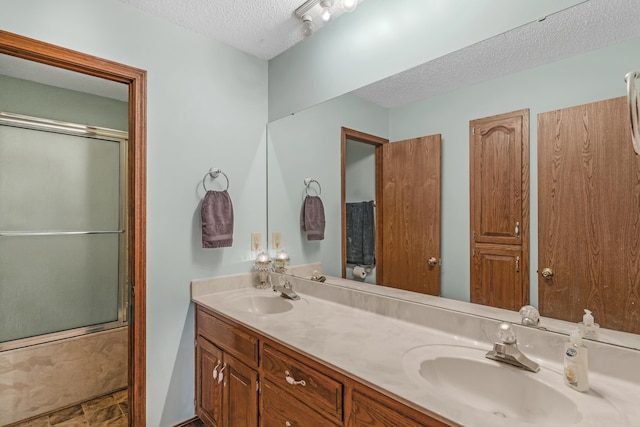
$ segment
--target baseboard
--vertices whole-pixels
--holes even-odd
[[[204,424],[197,416],[192,418],[174,426],[175,427],[202,427],[205,425]]]

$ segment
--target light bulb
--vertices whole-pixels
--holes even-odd
[[[345,12],[351,12],[355,10],[358,4],[358,0],[343,0],[342,3],[342,7]]]
[[[303,21],[302,32],[305,37],[309,37],[313,34],[314,30],[314,26],[312,18],[310,15],[303,15],[302,20]]]
[[[325,0],[320,3],[320,5],[322,9],[321,15],[321,19],[326,23],[330,21],[332,17],[331,8],[332,4],[331,1]]]

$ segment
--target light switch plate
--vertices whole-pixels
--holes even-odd
[[[261,233],[257,232],[251,234],[251,250],[253,251],[257,251],[261,249],[262,243]]]
[[[273,232],[272,235],[272,248],[275,249],[280,249],[281,247],[281,232]]]

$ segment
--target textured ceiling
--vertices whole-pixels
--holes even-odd
[[[398,107],[412,102],[581,53],[628,39],[640,37],[640,0],[590,0],[549,16],[541,22],[534,22],[468,47],[354,91],[356,95],[388,108]],[[262,58],[269,58],[293,45],[302,38],[298,21],[293,12],[303,0],[203,0],[190,2],[183,0],[120,0],[220,41]],[[36,71],[32,62],[28,70],[23,68],[23,61],[0,54],[0,73],[25,78],[27,72],[32,73],[28,78],[47,84],[127,100],[126,86],[81,76],[61,70],[52,70],[43,64],[41,72]],[[640,69],[640,51],[637,64]]]
[[[640,0],[591,0],[549,16],[541,22],[534,22],[452,53],[357,90],[352,93],[384,107],[391,108],[404,105],[439,94],[547,63],[629,39],[640,37]],[[640,52],[638,52],[638,68],[640,68]]]
[[[119,0],[139,9],[170,21],[196,32],[263,59],[271,59],[302,40],[301,23],[294,13],[297,8],[303,4],[306,0],[207,0],[203,1],[167,0]],[[334,19],[343,13],[340,7],[334,6],[333,11]],[[317,31],[321,26],[321,20],[314,16],[314,21]]]

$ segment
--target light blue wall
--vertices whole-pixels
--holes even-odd
[[[128,103],[112,99],[64,89],[17,78],[0,75],[0,92],[3,96],[0,100],[0,111],[26,115],[37,117],[126,131],[128,130]]]
[[[194,278],[251,271],[250,233],[254,231],[266,231],[265,183],[267,102],[267,63],[157,18],[152,17],[116,0],[0,0],[0,28],[12,32],[143,69],[148,70],[147,209],[147,426],[172,426],[194,416],[194,323],[188,283]],[[210,167],[220,167],[229,177],[235,216],[234,244],[232,248],[203,250],[200,243],[199,203],[204,194],[200,183]]]
[[[537,306],[538,231],[537,224],[538,199],[537,166],[537,114],[544,112],[625,95],[624,74],[639,67],[640,38],[626,42],[452,92],[404,107],[391,110],[389,134],[391,141],[438,133],[442,135],[442,296],[469,301],[470,204],[469,196],[469,121],[475,119],[526,108],[530,108],[530,161],[531,227],[530,264],[531,302]]]
[[[582,0],[368,0],[358,7],[356,13],[343,15],[328,27],[269,61],[269,117],[271,121],[356,89],[410,68],[582,2]]]
[[[280,231],[282,235],[282,247],[290,253],[292,265],[322,261],[323,267],[334,275],[341,270],[341,195],[340,191],[341,173],[340,166],[341,126],[386,138],[388,130],[388,111],[352,95],[348,94],[269,124],[268,136],[269,144],[268,156],[269,188],[269,232]],[[305,194],[304,177],[309,177],[319,181],[322,188],[322,198],[326,216],[325,241],[308,241],[300,225],[300,211]]]

